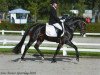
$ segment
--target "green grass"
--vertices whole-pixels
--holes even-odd
[[[80,56],[89,56],[96,57],[100,57],[100,52],[79,52],[80,54]],[[68,51],[68,55],[72,55],[71,56],[75,55],[75,52],[73,51],[69,52]]]
[[[80,56],[89,56],[96,57],[100,57],[100,52],[80,52]],[[8,53],[12,54],[12,49],[0,49],[0,54],[10,54]],[[55,51],[49,50],[41,50],[43,54],[49,55],[53,55]],[[68,56],[75,56],[75,51],[68,51],[67,54],[68,52]],[[37,51],[35,50],[28,50],[28,53],[31,54],[37,53]],[[64,53],[61,51],[60,50],[59,55],[62,55]]]
[[[11,50],[13,49],[0,49],[0,53],[11,53],[12,51]]]

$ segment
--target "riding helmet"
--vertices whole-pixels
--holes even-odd
[[[57,0],[51,0],[50,4],[51,2],[51,4],[56,3],[57,5]]]

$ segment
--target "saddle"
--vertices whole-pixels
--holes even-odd
[[[47,22],[46,25],[46,32],[45,32],[47,36],[52,37],[57,37],[57,30],[54,26],[55,25],[49,25]],[[63,31],[61,35],[62,37],[64,34],[64,25],[62,23],[63,30],[62,28]],[[58,29],[61,29],[59,24],[58,26],[59,28]]]

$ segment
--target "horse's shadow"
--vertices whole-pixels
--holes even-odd
[[[66,62],[77,63],[72,60],[75,58],[63,57],[59,57],[55,59],[58,61],[56,62]],[[42,61],[40,56],[36,56],[34,57],[33,55],[33,58],[26,58],[28,57],[24,58],[23,62],[24,61],[37,61],[35,62],[39,61]],[[50,61],[51,63],[52,59],[51,57],[50,57],[45,57],[44,61]],[[14,62],[18,62],[22,59],[20,58],[18,58],[10,61]]]
[[[72,60],[72,59],[68,57],[64,57],[60,56],[62,57],[57,57],[56,60],[59,61],[63,61],[63,58],[65,63],[66,61],[64,60],[67,60],[67,62]],[[52,61],[52,57],[50,56],[46,56],[45,60],[50,61]],[[34,54],[31,56],[38,58],[41,56],[38,54]]]
[[[36,59],[38,58],[26,58],[28,57],[25,58],[21,61],[30,61],[41,60],[40,58]],[[21,60],[21,59],[22,58],[18,58],[10,61],[17,62]]]

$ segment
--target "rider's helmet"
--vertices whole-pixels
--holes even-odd
[[[52,4],[56,3],[57,5],[57,0],[51,0],[50,4]]]

